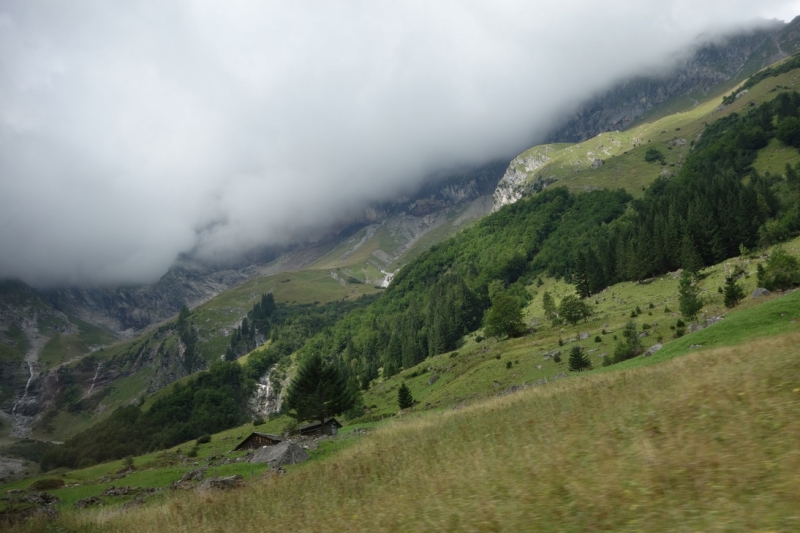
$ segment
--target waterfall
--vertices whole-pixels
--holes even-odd
[[[102,362],[99,362],[97,366],[96,372],[94,376],[92,381],[91,386],[86,396],[90,396],[92,392],[95,385],[96,380],[99,374],[99,372],[102,366]]]
[[[15,403],[12,412],[12,416],[15,416],[19,404],[22,403],[26,399],[30,385],[34,377],[34,369],[32,361],[26,361],[28,364],[29,374],[30,374],[25,387],[23,396]]]

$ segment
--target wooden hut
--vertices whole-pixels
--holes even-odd
[[[317,422],[300,427],[298,431],[301,435],[306,436],[337,435],[338,429],[342,427],[342,426],[335,418],[331,417],[326,419],[322,422]]]
[[[284,441],[284,437],[262,433],[253,432],[240,443],[233,451],[237,451],[245,449],[258,449],[264,446],[274,446]]]

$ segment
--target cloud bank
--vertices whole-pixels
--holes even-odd
[[[151,282],[163,274],[179,253],[193,250],[202,257],[223,258],[257,245],[280,243],[331,222],[364,204],[411,190],[433,171],[517,155],[571,106],[617,80],[664,62],[702,33],[723,32],[758,17],[789,16],[797,2],[762,0],[666,0],[656,3],[627,0],[596,2],[590,0],[389,2],[345,1],[116,2],[0,1],[0,277],[17,277],[34,284],[102,284]]]

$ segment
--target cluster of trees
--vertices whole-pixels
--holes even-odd
[[[241,325],[233,330],[225,356],[226,360],[233,361],[255,349],[260,344],[259,335],[262,341],[270,338],[273,322],[281,321],[286,318],[276,313],[277,307],[272,293],[262,294],[261,300],[255,304],[243,319]]]
[[[534,263],[543,253],[560,261],[565,247],[569,248],[586,230],[608,224],[623,214],[631,197],[623,191],[596,191],[576,196],[564,188],[553,188],[504,208],[451,239],[433,247],[401,270],[379,300],[372,305],[349,314],[341,322],[310,340],[300,351],[302,357],[316,352],[336,360],[342,369],[363,388],[380,375],[388,377],[417,364],[429,356],[456,349],[462,337],[486,324],[488,335],[515,336],[524,332],[521,309],[532,298],[525,287],[533,281],[540,266]],[[571,264],[568,259],[562,266],[568,272]]]

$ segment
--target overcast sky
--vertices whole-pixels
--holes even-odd
[[[614,81],[663,63],[702,34],[715,34],[760,17],[791,19],[800,9],[797,1],[759,0],[659,0],[423,1],[163,1],[0,1],[0,277],[18,277],[35,284],[98,284],[152,282],[163,274],[179,253],[194,250],[203,257],[221,258],[256,245],[275,243],[335,220],[363,204],[412,189],[434,170],[516,155],[550,127],[561,112]]]

